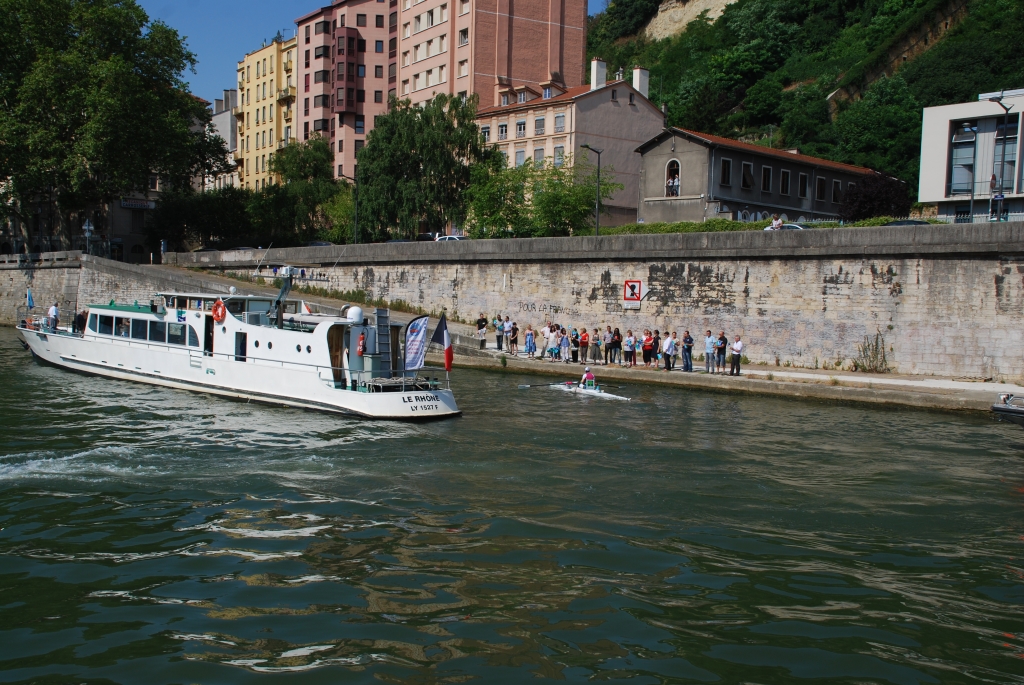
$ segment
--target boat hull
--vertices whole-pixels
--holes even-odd
[[[58,334],[18,327],[23,339],[37,360],[60,368],[93,375],[270,404],[389,420],[427,420],[454,417],[460,414],[451,389],[440,389],[388,392],[360,392],[338,388],[330,373],[307,365],[263,364],[257,359],[236,362],[232,356],[208,356],[196,348],[172,348],[124,338],[100,339],[62,333]]]
[[[1000,420],[1004,420],[1018,425],[1024,427],[1024,407],[1015,405],[1001,404],[995,404],[990,408]]]

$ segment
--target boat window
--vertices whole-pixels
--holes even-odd
[[[192,298],[194,299],[189,299],[189,309],[200,310],[204,309],[204,302],[202,299],[198,299]]]
[[[245,300],[230,300],[225,303],[227,309],[229,313],[234,314],[239,314],[245,311]]]
[[[269,312],[271,308],[271,302],[269,301],[254,300],[249,302],[248,312]]]
[[[294,314],[298,313],[298,303],[293,301],[291,302],[286,302],[284,308],[285,313]]]
[[[93,332],[97,332],[97,314],[90,314],[88,326],[89,330]]]
[[[169,323],[167,326],[167,344],[184,345],[186,344],[186,331],[185,333],[186,324],[176,323]]]
[[[99,318],[99,334],[109,335],[113,334],[113,316],[100,315]]]
[[[199,347],[199,341],[197,333],[195,329],[190,325],[188,328],[188,345],[191,347]]]
[[[147,321],[145,320],[133,319],[131,323],[131,335],[132,339],[147,340]]]
[[[175,299],[173,296],[167,295],[169,296],[165,296],[166,307],[169,308],[173,308]]]
[[[188,297],[177,297],[177,309],[188,309]]]
[[[119,317],[115,318],[115,333],[118,337],[122,337],[126,338],[130,336],[131,319]]]
[[[149,340],[162,343],[166,342],[166,322],[152,321],[149,324]]]

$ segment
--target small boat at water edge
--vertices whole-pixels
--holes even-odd
[[[600,385],[582,386],[577,382],[569,382],[552,386],[558,389],[578,395],[629,401],[630,398],[606,392]]]
[[[452,417],[460,414],[449,383],[420,375],[429,368],[405,370],[403,325],[391,323],[387,309],[376,309],[372,324],[359,307],[346,306],[340,316],[315,313],[307,303],[287,299],[288,283],[277,297],[164,292],[148,303],[89,305],[84,331],[50,327],[43,317],[24,316],[17,327],[35,358],[56,366],[89,374],[266,403],[381,419],[419,420]]]
[[[1024,427],[1024,398],[1015,396],[1007,393],[999,395],[999,401],[992,405],[991,409],[999,419],[1011,422]]]

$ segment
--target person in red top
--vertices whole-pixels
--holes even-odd
[[[581,329],[580,340],[580,350],[582,351],[581,358],[582,356],[581,364],[585,364],[587,355],[586,352],[589,348],[589,343],[590,337],[585,327]]]
[[[654,346],[654,339],[649,330],[645,330],[642,342],[642,355],[645,367],[650,367],[652,361]]]

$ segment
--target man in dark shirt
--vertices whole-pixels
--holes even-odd
[[[728,339],[723,330],[721,331],[715,344],[716,356],[716,361],[718,369],[718,373],[724,373],[726,354],[726,350],[728,346]]]
[[[692,352],[694,343],[694,339],[690,335],[689,331],[685,331],[682,341],[683,361],[683,372],[693,372],[692,359]]]
[[[484,349],[486,344],[485,338],[487,323],[488,323],[486,318],[482,312],[476,322],[477,330],[477,336],[480,342],[480,349]]]
[[[658,367],[661,356],[662,339],[658,330],[655,330],[653,336],[652,350],[653,364],[654,367]]]

